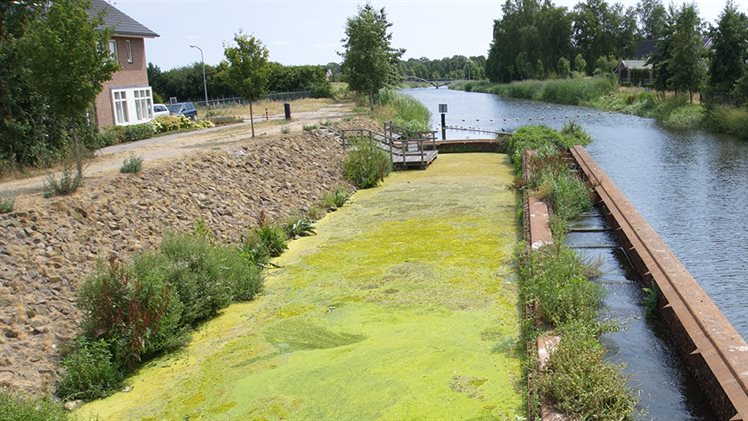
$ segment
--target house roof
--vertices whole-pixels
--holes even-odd
[[[111,29],[113,35],[130,36],[149,38],[154,38],[159,36],[159,35],[119,10],[104,0],[92,0],[92,7],[89,11],[90,17],[95,17],[104,11],[103,20],[103,24],[99,27]]]
[[[650,39],[645,39],[639,43],[635,52],[633,58],[638,60],[644,58],[649,55],[653,53],[657,45],[658,40]]]
[[[630,70],[635,69],[652,69],[652,64],[647,64],[647,60],[622,60],[621,65],[625,68]]]

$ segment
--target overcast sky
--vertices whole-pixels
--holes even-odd
[[[191,43],[203,48],[206,63],[217,64],[223,57],[223,44],[232,40],[233,36],[240,28],[262,40],[269,49],[271,60],[290,65],[305,64],[323,64],[340,59],[336,52],[340,52],[346,18],[355,14],[364,1],[343,0],[116,0],[114,6],[159,34],[159,38],[146,41],[147,59],[165,70],[199,61],[199,51],[189,48]],[[407,49],[405,58],[417,57],[440,58],[458,54],[467,56],[486,54],[491,40],[493,21],[500,17],[500,8],[504,0],[380,0],[371,2],[376,8],[385,7],[392,27],[394,47]],[[701,16],[708,22],[715,22],[725,4],[725,0],[696,0]],[[554,0],[555,4],[571,8],[578,0]],[[736,0],[739,10],[748,13],[748,0]],[[625,6],[635,5],[638,0],[621,0]]]

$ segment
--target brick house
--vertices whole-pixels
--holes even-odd
[[[96,96],[95,103],[96,122],[99,128],[114,125],[127,125],[143,123],[149,121],[153,118],[153,108],[152,91],[149,85],[146,67],[145,39],[159,37],[157,34],[103,0],[92,0],[92,8],[89,13],[94,16],[104,12],[102,28],[110,28],[112,35],[109,44],[109,48],[122,69],[113,74],[111,79],[103,84],[102,91]]]

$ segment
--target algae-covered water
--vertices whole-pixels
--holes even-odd
[[[265,291],[254,302],[234,305],[199,329],[187,349],[148,364],[130,380],[132,391],[88,404],[76,412],[81,419],[94,415],[104,419],[509,419],[523,413],[518,336],[517,295],[509,260],[517,235],[514,194],[506,189],[513,176],[505,155],[494,154],[441,155],[429,170],[394,173],[380,187],[356,193],[349,204],[318,222],[316,235],[291,242],[289,250],[274,262],[282,268],[269,271]]]

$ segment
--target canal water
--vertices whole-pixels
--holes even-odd
[[[658,126],[655,120],[580,107],[502,98],[495,95],[430,88],[404,90],[425,104],[431,110],[434,129],[438,121],[438,103],[448,103],[447,122],[449,126],[477,127],[499,131],[513,131],[526,124],[544,124],[557,129],[570,119],[580,123],[595,141],[586,149],[665,241],[744,338],[748,337],[748,289],[744,288],[748,273],[748,142],[698,131],[670,131]],[[582,254],[602,259],[605,275],[602,280],[609,292],[604,311],[611,318],[620,322],[624,330],[604,337],[612,360],[626,362],[632,385],[637,391],[644,419],[709,419],[710,415],[697,394],[690,376],[684,375],[680,362],[669,348],[666,332],[658,322],[646,319],[642,305],[631,307],[627,300],[644,299],[626,261],[615,248],[606,248],[606,238],[598,238],[604,246],[599,249],[581,247]],[[447,134],[450,139],[488,137],[484,134],[449,130]],[[587,218],[594,224],[595,215]]]
[[[744,286],[748,279],[748,141],[697,131],[671,131],[658,126],[654,120],[616,113],[609,113],[587,108],[501,98],[496,95],[428,88],[403,90],[425,104],[432,113],[432,124],[436,130],[438,118],[438,103],[448,103],[447,124],[470,126],[511,131],[528,124],[543,124],[558,129],[568,120],[579,122],[595,141],[586,148],[600,166],[654,228],[744,338],[748,338],[748,289]],[[485,138],[483,134],[448,130],[448,138]]]
[[[492,154],[443,155],[426,171],[394,172],[380,187],[356,192],[350,202],[315,225],[317,234],[290,242],[289,250],[273,262],[280,267],[269,272],[263,294],[252,302],[232,305],[217,318],[203,324],[183,351],[150,362],[128,381],[133,390],[87,404],[76,412],[79,419],[279,419],[325,420],[474,419],[513,419],[524,414],[517,295],[510,259],[520,231],[516,218],[516,194],[504,188],[514,177],[506,155]]]

